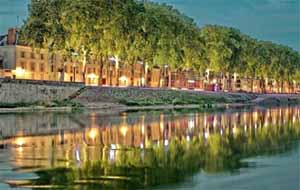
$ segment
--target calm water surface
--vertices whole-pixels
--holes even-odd
[[[264,190],[300,190],[300,107],[286,107],[282,108],[263,109],[255,108],[250,110],[230,111],[211,113],[202,113],[195,111],[147,112],[125,113],[113,116],[101,116],[94,113],[88,114],[69,114],[47,113],[23,114],[0,114],[0,189],[55,189],[104,190],[108,189],[123,190],[146,189],[164,190],[168,189],[185,190],[233,190],[253,189]]]

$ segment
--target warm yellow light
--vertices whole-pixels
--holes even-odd
[[[141,84],[144,85],[145,83],[145,78],[143,76],[141,79]]]
[[[15,71],[16,76],[19,77],[24,76],[25,72],[25,70],[20,67],[17,67]]]
[[[91,138],[93,140],[98,136],[98,132],[97,129],[91,129],[88,134],[89,138]]]
[[[119,79],[120,81],[125,82],[127,81],[127,77],[125,76],[121,76]]]
[[[99,77],[93,73],[92,73],[88,75],[88,78],[93,79],[95,79]]]
[[[127,133],[128,129],[126,126],[122,126],[120,129],[121,134],[125,137]]]
[[[23,138],[19,137],[21,138],[17,138],[16,141],[16,145],[20,147],[23,146],[24,146],[25,142]]]

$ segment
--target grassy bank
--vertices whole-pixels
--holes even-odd
[[[34,102],[20,102],[12,103],[0,102],[0,109],[3,108],[5,109],[20,108],[37,107],[52,108],[69,107],[75,110],[83,107],[80,103],[69,100],[61,100],[63,101],[53,100],[55,101],[47,102],[38,102],[40,101]]]
[[[110,103],[121,104],[127,106],[150,106],[173,105],[201,105],[208,106],[216,104],[225,103],[234,103],[239,102],[248,101],[250,98],[239,95],[235,97],[231,97],[219,94],[207,94],[199,92],[191,91],[176,90],[158,89],[127,88],[110,88],[106,87],[100,88],[95,87],[93,88],[88,88],[77,97],[74,100],[84,105],[86,104],[101,103]]]

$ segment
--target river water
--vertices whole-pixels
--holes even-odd
[[[120,190],[148,189],[163,190],[171,189],[182,190],[241,190],[245,189],[254,190],[300,190],[300,107],[282,107],[269,109],[255,108],[240,110],[229,110],[210,113],[183,110],[168,112],[155,111],[151,112],[137,112],[106,116],[102,116],[95,113],[79,113],[67,114],[51,113],[19,114],[0,114],[0,189],[56,189],[101,190],[111,189]]]

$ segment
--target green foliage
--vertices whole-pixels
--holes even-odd
[[[271,78],[279,81],[300,82],[300,67],[299,54],[292,49],[285,46],[253,39],[236,29],[213,25],[209,25],[199,29],[193,20],[172,7],[164,4],[131,0],[120,1],[116,0],[50,0],[32,0],[29,9],[29,16],[21,29],[21,41],[34,47],[42,47],[61,52],[68,57],[72,56],[72,52],[76,52],[84,68],[89,62],[90,58],[98,59],[100,57],[101,62],[111,56],[118,56],[126,64],[132,65],[139,60],[151,67],[156,66],[163,67],[167,64],[171,70],[183,70],[190,69],[200,72],[210,69],[224,75],[235,73],[252,78]],[[83,68],[83,75],[86,70]]]

